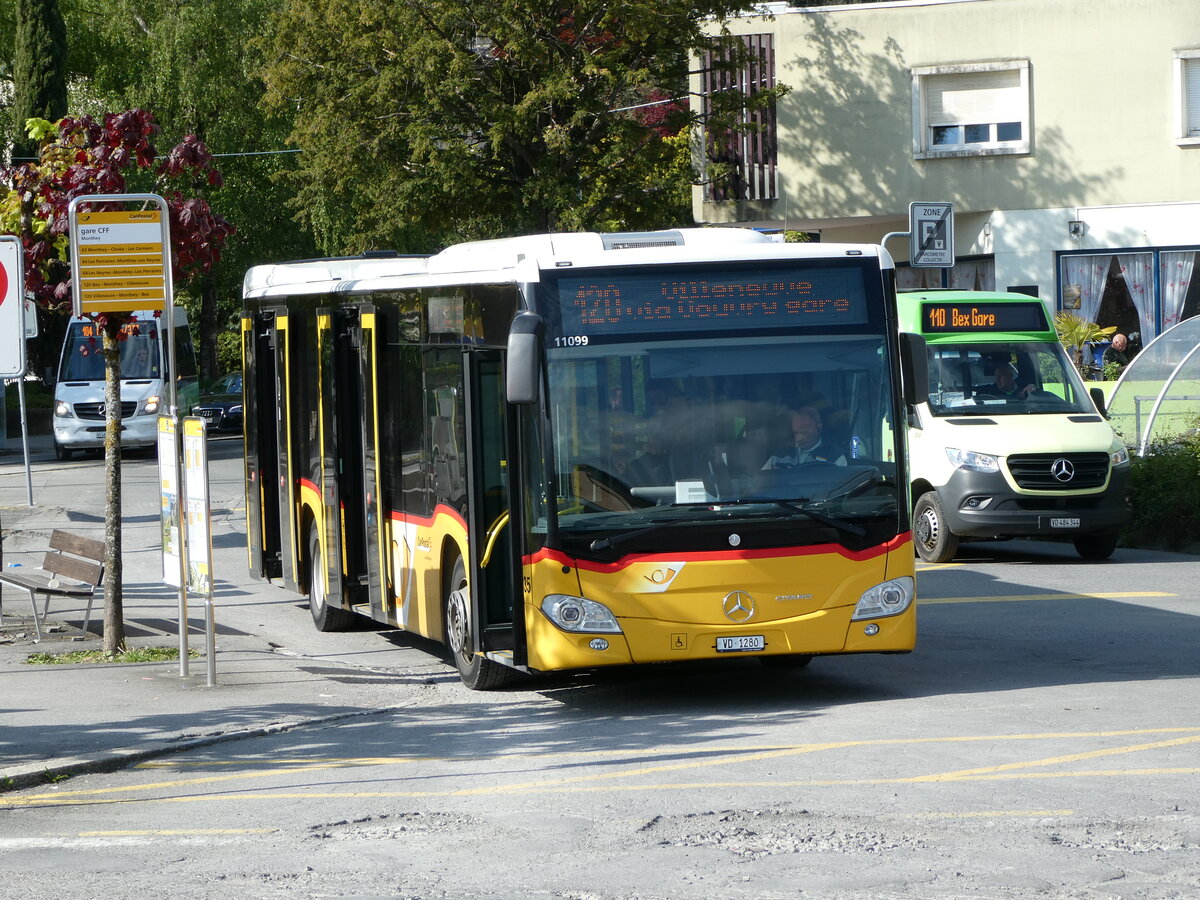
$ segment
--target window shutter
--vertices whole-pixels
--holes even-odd
[[[995,71],[933,76],[928,79],[926,86],[927,125],[961,125],[1020,121],[1024,120],[1024,105],[1021,87],[1021,77],[1019,71]]]
[[[1183,72],[1185,103],[1185,115],[1184,132],[1186,137],[1193,137],[1200,136],[1200,58],[1190,58],[1183,60]]]

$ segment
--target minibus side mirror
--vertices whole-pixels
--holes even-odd
[[[1098,387],[1091,387],[1089,390],[1090,395],[1099,413],[1106,418],[1108,418],[1108,411],[1106,407],[1106,398],[1103,390]]]
[[[537,402],[541,377],[541,337],[543,330],[543,320],[539,315],[528,311],[523,311],[514,316],[507,342],[506,396],[509,403],[523,405]]]
[[[927,347],[925,339],[921,335],[901,332],[899,336],[900,343],[901,371],[903,394],[906,404],[916,406],[928,401],[928,387],[929,383]]]

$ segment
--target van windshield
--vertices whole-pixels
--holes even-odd
[[[1035,413],[1096,413],[1079,375],[1058,342],[1039,342],[930,344],[929,349],[929,407],[934,416],[989,415],[1011,415]]]
[[[101,329],[92,323],[76,322],[70,325],[65,341],[59,376],[59,381],[101,381],[105,378]],[[156,379],[162,377],[157,325],[142,323],[138,334],[129,334],[121,344],[121,380]]]

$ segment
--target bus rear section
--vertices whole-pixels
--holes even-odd
[[[928,346],[929,389],[927,402],[917,406],[910,420],[909,443],[912,459],[915,545],[920,556],[931,563],[952,560],[962,540],[995,540],[1022,537],[1046,537],[1071,541],[1082,558],[1103,559],[1111,555],[1130,513],[1126,494],[1130,466],[1128,452],[1092,399],[1067,356],[1040,300],[1019,294],[957,291],[902,292],[898,298],[902,327],[924,334]]]
[[[63,344],[55,387],[55,401],[52,420],[55,457],[67,460],[76,450],[100,450],[105,444],[105,373],[102,328],[88,317],[75,317],[69,322]],[[165,335],[166,319],[150,311],[139,311],[123,328],[124,338],[120,341],[121,363],[121,448],[141,448],[155,446],[157,439],[157,416],[168,404],[168,343]],[[182,409],[187,397],[196,394],[196,370],[195,353],[184,311],[175,310],[178,397]]]
[[[804,665],[816,655],[911,651],[916,637],[912,545],[900,371],[905,343],[898,336],[889,259],[875,247],[778,245],[739,229],[656,234],[629,247],[610,235],[554,235],[454,247],[403,274],[380,274],[382,263],[312,263],[325,277],[268,266],[248,274],[245,318],[248,526],[252,572],[307,594],[317,628],[342,628],[354,613],[444,642],[466,685],[493,688],[517,671],[530,673],[673,661],[759,658],[769,665]]]

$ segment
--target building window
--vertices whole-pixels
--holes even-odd
[[[775,88],[775,60],[772,34],[754,34],[741,37],[746,54],[744,66],[731,66],[733,55],[710,51],[705,56],[702,75],[703,107],[706,126],[706,152],[716,175],[708,184],[708,199],[714,201],[775,199],[777,195],[777,135],[776,110],[773,102],[761,108],[744,103],[731,128],[717,130],[708,125],[721,95],[742,97],[752,101],[755,96]]]
[[[913,68],[913,152],[916,159],[1028,153],[1031,147],[1029,65],[1027,61]]]
[[[1178,97],[1178,112],[1176,134],[1176,141],[1181,144],[1200,144],[1200,49],[1177,51],[1175,56],[1176,82]]]

